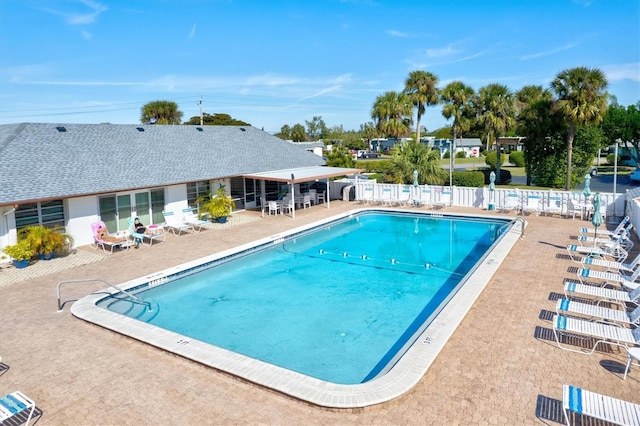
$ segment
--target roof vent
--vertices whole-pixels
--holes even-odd
[[[202,132],[203,130],[203,128],[201,127],[196,127],[197,131],[198,131]]]
[[[57,126],[56,129],[60,132],[65,132],[68,130],[63,126]]]
[[[244,132],[245,130],[246,132],[246,129],[242,127],[239,129]]]
[[[144,128],[142,127],[136,127],[136,130],[140,132],[144,132]]]

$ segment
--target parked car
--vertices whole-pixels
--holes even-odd
[[[363,152],[360,156],[360,158],[368,159],[369,158],[380,158],[381,156],[379,153],[375,152]]]
[[[640,183],[640,169],[636,168],[629,176],[631,183],[636,183],[634,184]]]

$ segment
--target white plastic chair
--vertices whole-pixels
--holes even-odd
[[[278,202],[271,200],[273,201],[268,201],[268,215],[270,215],[273,213],[274,215],[278,215],[280,212],[280,208],[277,203]]]
[[[607,422],[624,426],[640,426],[640,405],[589,391],[573,386],[563,385],[563,413],[568,426],[570,423],[569,412],[573,412],[581,415],[590,417]]]
[[[303,208],[311,207],[311,198],[309,194],[303,196]]]

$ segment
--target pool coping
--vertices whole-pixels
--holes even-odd
[[[117,290],[106,290],[86,296],[72,306],[71,313],[76,317],[141,341],[243,379],[315,405],[332,408],[359,408],[386,402],[403,394],[415,386],[424,375],[464,317],[498,269],[508,253],[518,240],[526,223],[516,219],[496,244],[476,267],[465,283],[391,370],[382,376],[361,384],[346,385],[327,382],[232,352],[228,350],[177,334],[98,307],[95,303]],[[418,213],[410,210],[386,208],[361,208],[322,220],[189,262],[120,284],[124,290],[133,288],[165,276],[187,270],[201,264],[261,245],[329,223],[339,219],[356,215],[362,212],[375,211],[403,212],[438,217],[478,217],[505,220],[501,216],[422,212]]]

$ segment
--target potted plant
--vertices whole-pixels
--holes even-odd
[[[7,246],[3,249],[3,252],[12,258],[13,265],[17,268],[25,268],[28,264],[29,260],[33,257],[34,253],[29,244],[24,241],[20,241],[16,244]]]
[[[225,223],[235,204],[233,200],[226,192],[225,188],[221,186],[216,192],[215,196],[211,196],[211,194],[197,201],[200,205],[199,214],[199,218],[205,217],[209,217],[212,221],[216,221],[221,223]]]
[[[24,241],[28,244],[30,248],[44,260],[49,260],[56,254],[61,255],[71,246],[73,241],[71,236],[62,232],[58,229],[49,228],[41,225],[32,225],[24,228],[19,231],[19,240]]]

